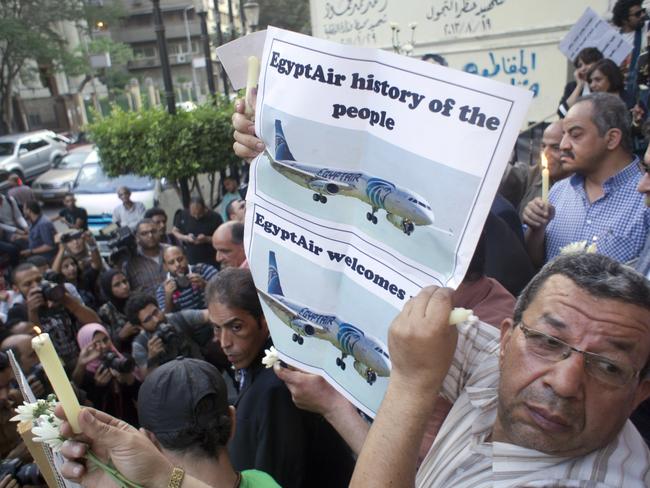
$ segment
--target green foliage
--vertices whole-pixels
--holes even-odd
[[[258,0],[260,7],[259,29],[264,29],[270,25],[281,28],[305,34],[311,34],[310,11],[309,0]]]
[[[233,111],[232,105],[225,98],[218,98],[218,104],[205,104],[190,112],[180,111],[173,116],[160,108],[143,110],[139,112],[127,112],[115,106],[110,116],[95,122],[88,127],[91,137],[97,144],[103,167],[109,175],[116,175],[130,173],[158,178],[164,177],[170,180],[177,180],[203,173],[212,173],[238,161],[232,150],[232,129],[230,117]]]

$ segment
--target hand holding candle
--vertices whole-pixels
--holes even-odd
[[[256,87],[257,88],[260,71],[260,63],[258,58],[254,56],[250,56],[248,59],[248,64],[247,81],[245,99],[245,115],[252,115],[255,110],[255,104],[254,100]]]
[[[78,415],[80,411],[80,406],[58,355],[48,334],[40,332],[39,328],[34,329],[40,334],[32,339],[32,346],[39,359],[42,366],[66,414],[66,416],[75,433],[82,433],[78,421]]]
[[[544,150],[541,154],[542,174],[542,199],[544,203],[548,203],[549,185],[549,174],[548,163]]]

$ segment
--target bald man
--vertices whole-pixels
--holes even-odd
[[[572,174],[567,168],[562,166],[561,159],[560,143],[563,135],[562,121],[555,121],[546,128],[543,134],[541,145],[542,151],[546,157],[548,163],[549,175],[549,187]],[[542,189],[542,184],[541,164],[532,167],[525,165],[526,175],[526,181],[523,196],[518,206],[518,212],[521,219],[526,205],[536,197],[541,197]]]
[[[163,253],[163,264],[167,275],[166,280],[157,288],[156,297],[160,309],[167,313],[190,309],[199,310],[205,309],[204,290],[207,283],[217,272],[216,268],[208,264],[201,263],[190,265],[183,249],[177,246],[168,246]]]
[[[216,252],[216,259],[221,268],[230,267],[248,268],[248,264],[244,250],[243,240],[244,230],[244,224],[234,221],[228,221],[217,228],[212,237],[212,245]]]

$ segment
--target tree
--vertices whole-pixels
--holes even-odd
[[[214,193],[214,174],[232,164],[239,163],[232,149],[232,133],[231,116],[234,106],[224,97],[218,96],[215,103],[206,103],[191,111],[180,111],[173,116],[161,108],[153,108],[135,112],[127,112],[115,106],[110,116],[96,121],[87,128],[91,138],[97,145],[102,165],[107,174],[115,176],[129,173],[156,178],[164,177],[171,181],[195,177],[201,173],[213,174],[210,202]]]
[[[63,22],[72,22],[79,28],[88,31],[96,26],[99,18],[114,19],[119,11],[119,6],[104,7],[98,2],[72,0],[1,0],[0,8],[0,133],[9,132],[13,125],[12,97],[18,76],[47,75],[55,71],[70,70],[71,74],[85,73],[88,69],[88,61],[86,56],[71,51],[62,34],[56,28]]]
[[[305,34],[311,34],[310,11],[309,1],[305,0],[259,0],[260,8],[259,29],[264,29],[270,25],[289,30]]]

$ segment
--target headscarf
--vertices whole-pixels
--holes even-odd
[[[121,274],[126,276],[122,270],[116,269],[111,269],[104,272],[100,277],[100,284],[102,292],[107,299],[116,307],[118,311],[123,312],[126,299],[122,299],[115,297],[112,291],[112,283],[113,279],[117,274]]]
[[[94,335],[98,332],[105,334],[109,341],[109,349],[116,354],[119,358],[123,358],[123,355],[116,349],[111,340],[108,332],[105,327],[97,323],[92,323],[82,326],[77,335],[77,341],[81,350],[92,343]],[[93,374],[97,371],[102,362],[101,359],[96,359],[86,364],[86,370]]]

